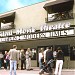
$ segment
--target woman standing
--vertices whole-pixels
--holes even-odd
[[[31,61],[32,53],[29,47],[26,52],[26,69],[29,70],[27,71],[32,70],[31,67]]]
[[[4,58],[4,69],[8,69],[7,68],[6,62],[7,63],[6,61],[7,51],[5,51]]]
[[[57,57],[56,64],[55,75],[61,75],[62,67],[63,65],[64,55],[60,47],[58,47],[57,51],[58,50],[57,55],[56,59]],[[58,68],[59,68],[59,69],[58,70]]]
[[[6,59],[6,64],[7,70],[10,65],[9,64],[10,61],[9,60],[9,52],[7,52]]]
[[[45,62],[43,61],[44,59],[44,55],[43,48],[41,48],[39,52],[39,68],[42,69],[42,62]]]

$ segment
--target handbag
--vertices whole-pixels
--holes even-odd
[[[4,60],[4,63],[6,63],[6,60]]]

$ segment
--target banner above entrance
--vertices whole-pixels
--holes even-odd
[[[66,22],[64,23],[59,23],[55,25],[45,25],[41,26],[40,30],[39,31],[35,31],[37,30],[35,29],[31,27],[32,28],[25,30],[27,29],[20,29],[15,31],[17,32],[12,31],[14,30],[6,31],[1,31],[0,34],[0,42],[10,42],[17,41],[30,40],[42,39],[53,38],[61,37],[65,37],[68,36],[66,37],[73,36],[74,36],[74,27],[70,27],[71,23],[70,25],[70,22]]]
[[[69,36],[73,36],[74,34],[74,29],[62,29],[64,30],[60,30],[52,31],[54,30],[50,31],[45,31],[41,32],[43,31],[33,33],[21,34],[22,35],[18,34],[20,35],[15,35],[3,37],[0,37],[0,42],[6,42],[19,41],[26,40],[30,40],[43,39],[52,38],[61,37],[66,36],[64,37]],[[12,32],[8,34],[14,34]]]

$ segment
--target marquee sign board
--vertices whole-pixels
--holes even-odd
[[[70,23],[68,22],[66,23],[62,23],[64,24],[59,23],[58,25],[49,25],[51,26],[45,25],[43,26],[39,29],[41,30],[36,32],[36,29],[32,28],[32,27],[29,29],[22,29],[16,30],[15,34],[13,30],[12,30],[8,32],[4,31],[1,31],[0,34],[0,42],[9,42],[14,41],[27,40],[41,39],[51,38],[58,37],[66,36],[70,36],[74,35],[74,28],[70,28]]]

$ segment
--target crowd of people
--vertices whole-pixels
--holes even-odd
[[[5,68],[6,70],[9,65],[9,56],[7,51],[6,50],[4,56],[1,51],[0,54],[0,70],[3,64],[4,68],[4,70]]]
[[[39,68],[40,68],[40,71],[39,74],[42,74],[44,71],[48,71],[46,70],[48,66],[49,67],[49,71],[53,72],[54,71],[54,74],[51,75],[61,75],[62,67],[63,67],[64,55],[62,49],[59,47],[56,50],[53,50],[51,46],[50,48],[48,47],[46,48],[46,50],[44,50],[44,48],[42,48],[39,50]],[[50,63],[51,65],[48,64],[50,62],[50,60],[53,60],[54,61],[53,64]],[[48,65],[47,65],[48,64]]]
[[[16,75],[16,69],[20,68],[18,67],[19,65],[19,61],[21,61],[21,70],[27,69],[25,70],[29,71],[34,69],[31,68],[31,63],[32,53],[30,48],[29,48],[25,51],[24,49],[18,50],[17,51],[17,46],[15,45],[12,46],[14,47],[7,52],[6,50],[4,56],[1,51],[0,54],[0,70],[2,68],[2,64],[3,64],[4,68],[4,69],[8,69],[9,67],[10,71],[10,75],[12,75],[12,70],[14,70],[14,75]],[[52,68],[54,68],[54,72],[55,70],[54,75],[61,75],[61,73],[63,65],[64,55],[61,48],[59,47],[58,46],[57,50],[53,50],[53,48],[51,47],[49,48],[48,46],[45,51],[44,48],[41,48],[38,53],[38,55],[39,59],[38,57],[39,65],[40,70],[43,69],[44,64],[47,64],[52,58],[54,61],[54,63]],[[3,63],[2,63],[2,59],[3,59]]]
[[[21,50],[17,50],[17,46],[16,45],[13,45],[13,48],[9,50],[8,52],[6,50],[4,55],[2,54],[2,52],[0,52],[0,69],[2,69],[3,66],[4,66],[4,69],[8,69],[8,68],[10,69],[10,75],[12,75],[12,70],[14,70],[14,75],[16,75],[16,69],[20,68],[18,66],[19,66],[19,60],[21,60],[21,70],[23,70],[26,69],[27,71],[34,70],[31,68],[31,57],[32,57],[32,52],[31,52],[31,49],[29,48],[26,50],[26,52],[24,51],[24,49],[21,49]],[[2,62],[2,60],[4,61]],[[3,64],[2,63],[3,63]]]

